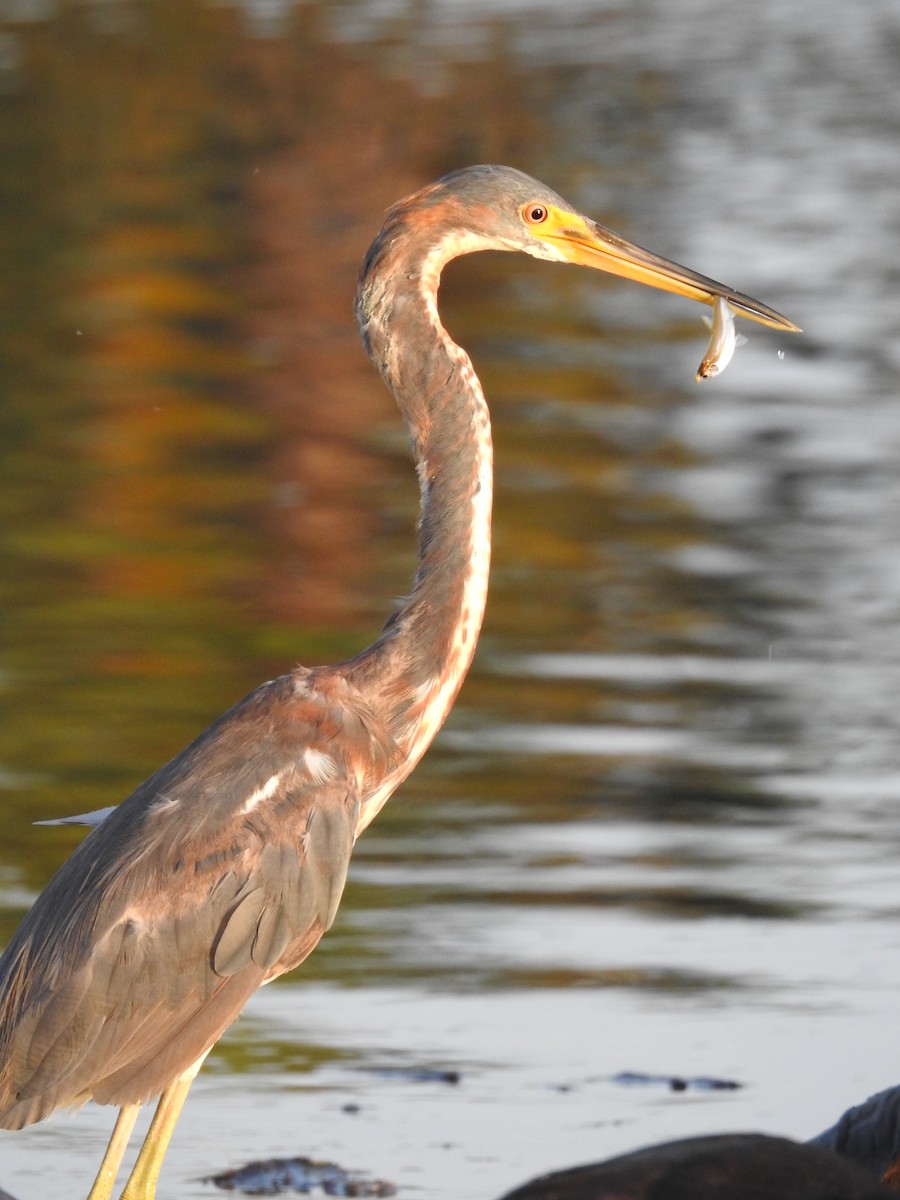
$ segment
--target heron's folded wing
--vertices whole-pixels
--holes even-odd
[[[271,695],[262,721],[252,695],[152,779],[93,831],[48,886],[14,938],[0,967],[0,1126],[15,1127],[40,1119],[58,1106],[77,1104],[90,1097],[105,1103],[134,1103],[156,1095],[216,1042],[258,985],[303,961],[333,921],[344,885],[359,814],[360,784],[369,764],[387,763],[392,749],[375,719],[327,695],[308,694],[273,717]]]

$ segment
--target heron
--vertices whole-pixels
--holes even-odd
[[[442,269],[457,256],[485,250],[518,251],[545,261],[586,265],[712,305],[724,297],[733,312],[778,330],[798,328],[774,309],[620,237],[582,214],[547,187],[513,168],[485,164],[452,172],[392,206],[364,259],[355,302],[364,347],[395,398],[410,435],[421,495],[417,567],[411,590],[371,646],[339,665],[295,668],[241,699],[96,825],[47,884],[0,958],[0,1128],[17,1129],[91,1100],[120,1110],[88,1200],[109,1200],[140,1106],[160,1098],[121,1200],[153,1200],[166,1149],[191,1084],[209,1052],[257,988],[303,962],[335,920],[355,841],[417,764],[447,717],[473,658],[484,612],[488,581],[492,495],[492,442],[488,409],[470,358],[450,337],[439,318],[437,298]]]

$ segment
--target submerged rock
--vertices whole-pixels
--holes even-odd
[[[391,1066],[364,1068],[369,1073],[385,1079],[407,1081],[421,1083],[437,1083],[453,1085],[460,1083],[462,1076],[459,1071],[446,1069],[421,1067],[401,1067]]]
[[[213,1176],[207,1180],[223,1190],[252,1195],[275,1195],[286,1192],[309,1194],[319,1188],[323,1195],[337,1197],[390,1197],[396,1194],[396,1187],[389,1182],[369,1179],[357,1172],[349,1172],[333,1163],[317,1162],[305,1157],[290,1158],[274,1158],[252,1162],[242,1167]]]
[[[701,1091],[736,1090],[742,1087],[741,1083],[733,1080],[702,1076],[682,1076],[658,1075],[632,1071],[622,1071],[611,1077],[613,1083],[629,1086],[645,1086],[662,1085],[673,1091],[697,1090]]]

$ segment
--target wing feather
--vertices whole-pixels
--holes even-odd
[[[326,807],[318,805],[310,810],[307,826],[305,844],[308,868],[317,885],[317,912],[325,930],[331,927],[335,917],[345,882],[354,832],[350,825],[348,807]]]
[[[283,907],[278,905],[270,905],[262,913],[256,929],[250,954],[252,961],[263,970],[267,972],[277,964],[292,939],[292,930],[289,918]]]
[[[244,895],[233,907],[225,919],[212,951],[212,966],[217,975],[224,976],[234,975],[251,961],[252,947],[261,918],[266,909],[267,897],[263,887],[255,887]]]

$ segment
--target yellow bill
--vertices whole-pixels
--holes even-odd
[[[581,215],[551,206],[527,206],[523,214],[533,236],[555,252],[552,257],[601,270],[711,305],[721,296],[737,314],[773,328],[794,332],[802,331],[797,325],[771,307],[677,263],[666,259],[624,238]]]

